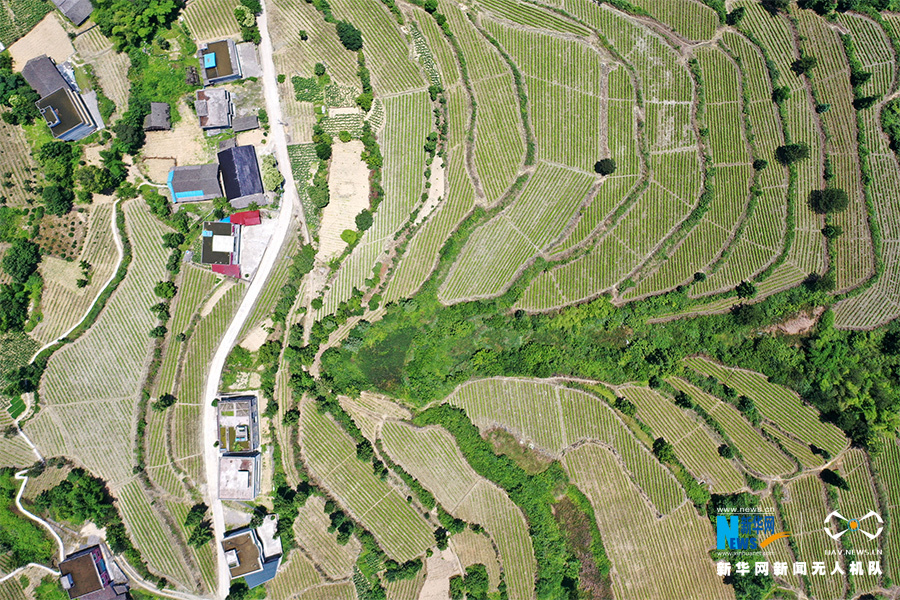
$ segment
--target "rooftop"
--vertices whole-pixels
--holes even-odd
[[[193,201],[199,201],[222,197],[222,192],[219,180],[219,168],[218,164],[213,163],[205,165],[191,165],[174,167],[169,171],[168,186],[174,202]]]
[[[219,458],[219,498],[225,500],[249,501],[254,499],[258,492],[258,479],[259,457],[258,453],[250,455],[224,455]]]
[[[220,398],[218,402],[217,411],[220,450],[227,452],[245,452],[256,450],[258,446],[258,417],[255,396],[241,396],[230,398]]]
[[[92,12],[93,8],[90,0],[52,0],[58,9],[77,26],[81,24],[88,19]]]
[[[36,104],[54,137],[69,140],[80,139],[95,129],[94,125],[81,97],[76,94],[67,86],[42,97]],[[84,132],[78,136],[72,137],[65,135],[80,127],[84,128]]]
[[[245,529],[225,537],[221,543],[232,578],[238,578],[262,569],[262,561],[261,550],[253,530]]]
[[[124,597],[116,588],[107,570],[103,554],[99,546],[95,545],[69,555],[60,565],[60,582],[71,600],[86,598],[90,600],[112,600]]]
[[[235,147],[220,151],[217,155],[222,174],[226,197],[231,200],[246,196],[264,193],[256,152],[254,146],[235,146]]]
[[[211,88],[197,91],[196,96],[195,109],[199,118],[201,127],[205,129],[218,128],[226,128],[231,127],[231,123],[233,111],[229,91],[222,89]]]
[[[215,83],[226,80],[240,77],[241,73],[234,42],[230,40],[222,40],[209,44],[200,51],[201,64],[203,68],[204,78],[207,84]]]
[[[150,104],[150,111],[146,116],[144,120],[143,126],[145,130],[168,130],[171,128],[170,107],[169,103],[157,103],[155,102]]]
[[[240,226],[221,222],[207,222],[203,223],[201,264],[224,265],[237,264],[239,256],[239,240]]]
[[[43,98],[62,88],[68,89],[69,85],[60,73],[52,59],[45,55],[41,55],[28,61],[23,68],[21,73],[31,87]]]

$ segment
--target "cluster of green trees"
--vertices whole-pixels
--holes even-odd
[[[258,45],[261,41],[261,34],[257,22],[257,15],[262,12],[262,7],[259,0],[241,0],[241,4],[234,9],[234,15],[241,29],[242,40],[246,42],[251,42]]]
[[[106,37],[110,38],[116,50],[121,51],[141,46],[145,42],[151,40],[158,30],[166,27],[174,21],[184,4],[181,0],[93,0],[94,11],[92,17]]]
[[[471,565],[466,568],[464,576],[456,575],[450,578],[450,596],[451,600],[487,600],[489,588],[489,578],[485,565],[479,563]]]
[[[53,540],[49,538],[44,530],[35,523],[18,513],[14,504],[15,498],[22,483],[14,478],[15,470],[10,467],[0,468],[0,523],[0,548],[9,553],[12,560],[12,567],[17,567],[32,562],[49,565],[54,557],[55,547]]]
[[[214,534],[211,521],[205,518],[209,507],[203,503],[196,503],[190,510],[185,518],[184,524],[185,528],[191,532],[188,539],[188,544],[196,548],[202,547],[208,543],[214,538]]]
[[[13,60],[9,52],[1,52],[0,57],[0,106],[10,109],[2,113],[2,118],[6,123],[17,125],[33,123],[36,118],[41,116],[35,104],[39,99],[38,95],[27,83],[19,73],[14,73],[12,69]]]
[[[14,238],[11,245],[4,254],[1,265],[3,269],[12,279],[11,283],[0,284],[0,333],[12,331],[22,331],[28,318],[29,305],[33,299],[36,305],[43,288],[43,279],[37,271],[41,258],[40,247],[30,240],[22,238]]]

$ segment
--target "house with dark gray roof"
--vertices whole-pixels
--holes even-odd
[[[36,104],[55,139],[66,141],[78,141],[96,130],[99,118],[92,115],[80,94],[71,88],[52,60],[44,54],[28,61],[21,72],[23,76],[29,84],[42,97]]]
[[[28,61],[23,68],[21,73],[31,87],[42,97],[47,96],[61,88],[68,88],[69,86],[67,82],[60,73],[52,59],[45,55],[41,55]]]
[[[230,94],[227,90],[211,88],[197,91],[196,96],[195,107],[202,129],[217,129],[230,128],[232,124],[233,109]]]
[[[253,202],[260,204],[265,204],[266,200],[256,153],[254,146],[237,146],[218,152],[217,156],[222,175],[226,198],[237,208],[245,208]]]
[[[232,128],[236,133],[246,131],[254,130],[259,128],[259,121],[257,116],[253,115],[247,115],[245,116],[233,117],[232,122]]]
[[[223,197],[219,177],[219,164],[214,164],[177,166],[170,169],[167,183],[173,202],[202,201]]]
[[[208,44],[199,49],[199,55],[203,80],[206,86],[240,79],[242,75],[235,42],[231,40],[222,40]]]
[[[53,0],[53,2],[60,11],[77,26],[80,25],[90,17],[93,9],[92,3],[88,0]]]
[[[155,102],[150,104],[150,111],[145,117],[143,127],[145,131],[171,130],[170,105],[167,103],[157,103]]]

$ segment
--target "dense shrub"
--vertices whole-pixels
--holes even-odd
[[[336,23],[337,34],[341,42],[348,50],[355,51],[362,49],[363,45],[362,33],[352,24],[350,22],[341,20]]]

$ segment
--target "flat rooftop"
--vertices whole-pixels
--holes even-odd
[[[249,501],[256,497],[258,490],[257,476],[258,478],[259,459],[258,455],[222,455],[219,460],[219,498],[226,500]]]
[[[244,396],[232,398],[220,398],[218,403],[217,412],[219,436],[219,449],[228,452],[247,452],[256,450],[258,443],[258,417],[256,409],[256,398],[252,396]]]
[[[256,542],[252,531],[248,530],[242,533],[225,538],[221,543],[232,579],[240,577],[261,570],[262,564],[259,547]]]

